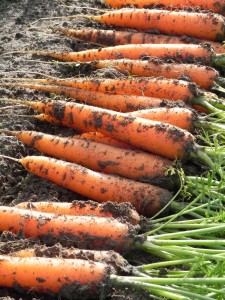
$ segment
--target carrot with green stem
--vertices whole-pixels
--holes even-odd
[[[147,9],[125,8],[118,10],[112,10],[101,15],[78,15],[74,17],[82,17],[108,25],[119,27],[124,27],[141,30],[159,30],[162,34],[176,35],[180,36],[185,35],[196,38],[217,41],[224,41],[224,17],[218,14],[212,13],[197,12],[177,11],[173,11],[158,9]],[[176,26],[173,26],[175,22]]]
[[[210,289],[204,287],[210,284],[217,284],[217,288],[225,282],[224,278],[144,278],[141,281],[141,277],[121,276],[115,275],[115,270],[111,268],[107,264],[84,260],[74,259],[49,258],[35,257],[20,258],[4,255],[0,255],[0,264],[2,271],[0,277],[0,285],[6,287],[13,287],[18,286],[26,291],[32,290],[36,292],[47,293],[51,292],[54,295],[58,295],[72,298],[76,292],[76,297],[82,298],[99,297],[102,293],[107,294],[107,290],[113,286],[128,286],[140,290],[144,290],[154,295],[170,299],[174,299],[175,295],[177,300],[186,298],[200,300],[206,299],[202,292],[209,293]],[[199,292],[192,292],[179,287],[185,282],[187,286],[195,282],[195,287],[200,289]],[[207,300],[214,300],[210,297],[207,297]],[[172,283],[172,287],[168,286]]]
[[[204,148],[196,144],[194,136],[189,132],[172,125],[164,123],[131,116],[127,114],[115,112],[108,110],[75,103],[70,103],[63,101],[54,101],[50,100],[38,102],[22,101],[15,100],[15,102],[27,105],[41,112],[54,117],[60,121],[65,126],[77,129],[81,131],[96,131],[130,144],[152,153],[171,159],[196,159],[212,167],[214,164],[207,154],[205,153]],[[215,127],[213,124],[211,128]]]
[[[223,68],[225,64],[225,54],[216,54],[214,50],[207,44],[196,45],[194,44],[129,44],[127,45],[120,45],[111,47],[107,47],[98,49],[93,49],[85,50],[78,52],[56,52],[32,50],[28,51],[16,51],[4,53],[2,56],[6,56],[12,54],[32,54],[44,56],[48,56],[58,60],[64,61],[75,62],[87,62],[99,60],[110,59],[120,59],[124,58],[131,59],[138,59],[150,57],[151,58],[171,59],[177,62],[188,63],[199,63]]]
[[[215,83],[224,86],[225,82],[224,78],[219,77],[218,71],[213,68],[206,66],[195,64],[187,64],[167,63],[164,61],[158,59],[142,60],[116,59],[118,60],[102,60],[91,63],[91,67],[98,69],[112,67],[124,72],[129,75],[133,75],[141,77],[161,77],[178,79],[182,79],[194,82],[201,88],[209,90],[213,87]]]
[[[139,213],[150,216],[158,212],[171,200],[172,196],[170,192],[162,188],[153,185],[132,180],[113,175],[110,175],[90,170],[80,165],[42,156],[29,156],[15,161],[22,164],[26,170],[36,175],[49,180],[65,188],[73,191],[85,196],[98,202],[103,202],[110,201],[118,203],[129,202],[136,208]]]
[[[86,104],[93,105],[95,106],[122,112],[129,112],[141,109],[153,107],[160,107],[166,104],[168,100],[154,97],[150,97],[138,95],[119,95],[107,94],[102,92],[90,91],[79,88],[53,85],[45,85],[37,84],[33,85],[28,83],[27,84],[17,83],[0,83],[0,86],[18,86],[23,88],[27,88],[63,95],[80,101]]]
[[[209,43],[216,53],[219,54],[225,53],[225,49],[222,43],[199,39],[193,38],[186,36],[178,36],[158,34],[150,33],[141,31],[137,32],[133,31],[129,31],[107,30],[90,28],[78,29],[71,29],[55,27],[51,27],[54,31],[58,31],[67,35],[75,38],[82,41],[86,41],[97,44],[97,45],[112,46],[128,44],[194,44]]]
[[[14,136],[27,145],[32,147],[41,152],[56,158],[63,159],[67,161],[74,162],[95,171],[102,172],[108,174],[116,174],[123,177],[139,181],[152,183],[169,186],[170,180],[166,175],[167,169],[173,164],[170,160],[138,150],[129,150],[89,141],[85,141],[80,139],[63,137],[32,131],[18,131],[0,130],[0,132],[4,132],[5,134]]]
[[[115,0],[117,1],[111,0],[101,0],[101,2],[102,2],[113,8],[120,8],[128,6],[132,6],[138,8],[146,8],[163,7],[167,9],[169,8],[176,9],[176,8],[183,9],[186,7],[191,7],[195,8],[198,7],[202,9],[200,10],[210,10],[216,13],[224,15],[225,13],[225,1],[223,0],[219,1],[215,0],[206,0],[208,1],[202,0],[195,1],[191,0],[138,0]]]
[[[155,77],[144,77],[138,78],[134,78],[99,79],[91,78],[61,79],[57,78],[53,80],[51,79],[32,79],[22,78],[18,79],[12,78],[5,78],[5,80],[15,81],[16,84],[19,85],[16,81],[27,81],[33,83],[40,83],[50,85],[56,85],[79,88],[85,90],[105,93],[109,94],[126,95],[134,95],[150,97],[154,97],[162,99],[166,99],[176,101],[181,100],[190,105],[194,104],[202,99],[218,98],[214,93],[207,93],[199,89],[196,84],[182,80],[172,79],[168,79],[161,77],[153,78]],[[2,86],[9,85],[9,83],[1,83]],[[29,87],[35,89],[35,85],[30,85]],[[10,82],[10,86],[14,84],[14,82]],[[38,90],[42,89],[39,85]],[[28,88],[28,84],[25,85]]]
[[[81,216],[90,215],[102,217],[110,217],[120,219],[122,218],[134,225],[137,225],[140,221],[140,217],[138,214],[129,203],[119,203],[112,202],[100,203],[89,200],[84,201],[82,200],[75,200],[71,203],[67,202],[55,202],[51,201],[45,202],[47,201],[37,202],[23,202],[16,205],[16,207],[26,209],[50,213],[54,213],[64,215],[79,215]]]

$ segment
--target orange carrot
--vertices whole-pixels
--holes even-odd
[[[119,10],[115,10],[99,15],[92,16],[86,15],[82,16],[84,17],[107,25],[121,27],[125,27],[142,30],[158,30],[162,33],[172,35],[182,35],[215,41],[224,41],[224,19],[221,15],[213,13],[178,11],[173,11],[157,9],[144,9],[126,8]]]
[[[98,132],[85,132],[87,133],[78,134],[73,136],[74,138],[88,141],[92,141],[100,143],[117,147],[125,149],[135,149],[137,150],[139,148],[129,145],[131,144],[124,143],[115,139],[109,137],[102,134]]]
[[[85,200],[87,201],[79,200],[75,200],[71,203],[65,202],[23,202],[15,206],[24,209],[28,209],[32,211],[34,210],[49,213],[53,213],[65,215],[79,215],[81,216],[90,215],[102,217],[111,217],[119,219],[122,218],[133,225],[137,225],[140,221],[140,217],[138,214],[129,203],[118,203],[120,204],[110,202],[102,203],[98,203],[91,200]]]
[[[186,151],[194,147],[194,137],[189,133],[171,125],[136,117],[133,117],[127,114],[90,106],[80,104],[72,102],[59,101],[49,100],[37,102],[15,100],[15,102],[29,106],[38,111],[56,118],[64,124],[84,132],[91,131],[97,131],[103,134],[130,144],[158,155],[172,159],[184,157],[187,155]]]
[[[130,202],[135,207],[138,212],[147,216],[152,216],[164,207],[172,197],[171,193],[164,189],[156,186],[127,179],[118,176],[105,174],[93,171],[74,163],[69,163],[64,161],[42,156],[28,156],[17,161],[21,163],[26,170],[36,175],[49,180],[65,188],[100,202],[112,201],[117,203]]]
[[[43,245],[32,248],[28,248],[18,251],[9,254],[8,255],[22,258],[31,257],[46,257],[53,258],[57,257],[67,259],[76,259],[89,260],[104,263],[111,266],[115,269],[117,274],[126,272],[129,273],[134,273],[135,269],[118,253],[112,250],[108,251],[91,250],[74,248],[73,247],[69,248],[62,247],[59,243],[51,247],[47,247]]]
[[[187,131],[184,130],[172,125],[160,122],[148,120],[142,118],[129,116],[128,114],[116,112],[109,110],[80,104],[72,102],[58,101],[50,100],[37,102],[14,100],[7,99],[8,102],[14,102],[27,105],[45,114],[53,116],[68,127],[75,128],[81,131],[97,131],[113,138],[117,139],[158,155],[171,159],[179,158],[186,159],[190,158],[194,159],[196,158],[213,167],[213,164],[211,160],[200,146],[196,144],[194,136]]]
[[[185,63],[199,63],[207,65],[214,65],[219,67],[224,67],[225,63],[225,54],[216,54],[214,50],[207,44],[195,45],[197,44],[130,44],[126,45],[120,45],[111,47],[107,47],[98,49],[93,49],[85,50],[78,52],[60,52],[40,51],[36,50],[30,51],[21,51],[9,52],[5,55],[16,53],[21,54],[33,54],[37,55],[48,56],[62,61],[79,62],[88,62],[97,60],[110,59],[120,59],[124,58],[133,59],[151,58],[172,59],[173,61]]]
[[[196,114],[191,110],[186,108],[175,107],[173,108],[169,108],[149,109],[136,111],[131,113],[132,116],[144,118],[146,119],[158,121],[171,124],[178,127],[189,131],[192,132],[195,126],[195,122],[197,118]],[[204,127],[203,125],[200,126]]]
[[[225,49],[222,43],[205,40],[193,38],[186,36],[177,36],[157,34],[150,33],[144,32],[124,31],[108,30],[89,28],[79,29],[75,29],[59,28],[55,27],[52,29],[58,31],[82,41],[86,41],[94,43],[100,45],[109,46],[113,46],[127,44],[194,44],[209,43],[214,50],[217,54],[221,53],[225,53]]]
[[[9,83],[1,84],[0,85],[9,86],[16,86],[38,90],[46,92],[51,92],[51,93],[63,95],[80,101],[86,104],[93,105],[95,106],[122,112],[129,112],[141,109],[153,107],[160,107],[166,104],[167,99],[161,99],[154,97],[148,97],[139,95],[117,95],[102,93],[103,92],[90,91],[79,88],[62,86],[52,85],[46,85],[14,83]]]
[[[27,145],[33,147],[39,151],[48,155],[84,166],[92,170],[109,174],[115,174],[135,180],[153,183],[161,182],[165,186],[164,180],[169,182],[165,175],[168,168],[171,167],[171,161],[152,154],[136,150],[129,150],[93,142],[72,138],[63,137],[31,131],[14,131],[4,130],[5,133],[14,136]],[[178,111],[176,115],[177,118]]]
[[[167,63],[161,60],[156,59],[146,60],[138,60],[119,59],[115,60],[102,60],[93,62],[92,65],[93,67],[98,69],[111,67],[116,68],[125,72],[129,75],[133,75],[143,77],[160,77],[162,76],[166,78],[182,79],[194,82],[201,88],[206,89],[211,89],[214,85],[216,83],[220,84],[224,79],[219,77],[218,71],[208,66],[204,66],[196,64],[185,64],[171,63]]]
[[[77,259],[48,258],[34,257],[21,258],[10,256],[0,255],[0,266],[1,270],[0,279],[0,286],[7,287],[14,287],[18,286],[22,289],[36,292],[58,294],[63,297],[66,296],[72,298],[75,291],[78,298],[83,299],[88,297],[100,295],[100,286],[106,284],[109,274],[115,273],[112,267],[110,268],[107,264],[85,260]]]
[[[121,94],[136,95],[140,96],[143,95],[149,97],[156,97],[162,99],[177,100],[181,100],[189,104],[203,92],[197,89],[197,85],[183,80],[178,80],[172,79],[148,77],[137,78],[132,78],[108,79],[85,78],[67,79],[38,79],[20,78],[19,81],[24,81],[37,82],[45,84],[53,84],[62,86],[66,86],[80,88],[86,90],[99,92],[111,94]],[[1,83],[2,86],[7,86],[7,83]],[[9,78],[12,80],[14,78]]]
[[[176,9],[176,8],[183,9],[186,7],[191,7],[195,8],[198,7],[202,9],[203,10],[211,10],[217,13],[224,15],[225,13],[225,1],[223,0],[218,1],[216,0],[206,0],[208,1],[202,0],[195,1],[191,0],[102,0],[102,2],[114,8],[121,8],[127,6],[131,6],[139,8],[151,8],[156,6],[158,7],[162,7]]]
[[[98,217],[92,216],[78,216],[60,215],[48,213],[27,210],[14,207],[0,206],[1,217],[0,224],[0,231],[5,231],[5,230],[17,233],[22,230],[26,238],[35,238],[40,239],[47,244],[54,244],[58,241],[67,246],[74,246],[80,248],[110,250],[116,250],[119,252],[128,251],[133,242],[133,236],[136,232],[136,227],[122,220],[118,220],[113,218]],[[25,158],[26,162],[22,158],[21,161],[26,164],[25,168],[32,169],[32,167],[27,164],[32,164],[37,157],[29,157]],[[39,157],[38,160],[44,162],[46,158]],[[55,170],[48,169],[49,172],[54,173]],[[39,170],[39,176],[42,171]],[[43,165],[43,169],[47,170]]]

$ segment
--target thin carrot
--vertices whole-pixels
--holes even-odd
[[[100,69],[109,67],[116,68],[125,72],[129,75],[133,75],[143,77],[160,77],[162,76],[166,78],[182,79],[194,82],[201,88],[206,89],[212,89],[215,83],[222,84],[224,85],[225,81],[224,79],[219,77],[218,71],[213,68],[206,66],[195,64],[189,64],[167,63],[159,59],[143,60],[118,59],[116,60],[104,60],[96,61],[91,64],[94,68]]]
[[[171,193],[164,189],[153,185],[139,182],[113,175],[110,175],[97,172],[76,164],[41,156],[28,156],[17,161],[22,164],[26,170],[36,175],[49,180],[65,188],[73,191],[85,196],[98,202],[103,202],[110,201],[118,203],[129,202],[135,207],[138,212],[147,216],[152,216],[162,209],[172,197]]]
[[[173,11],[157,9],[136,9],[126,8],[119,10],[115,10],[99,15],[92,16],[86,15],[80,15],[80,17],[84,17],[107,25],[121,27],[125,27],[142,30],[158,30],[163,34],[182,35],[215,41],[224,41],[224,19],[221,15],[209,12],[210,13],[197,12],[177,11]]]
[[[125,112],[129,112],[141,109],[153,107],[160,107],[164,105],[169,100],[152,97],[148,97],[139,95],[118,95],[108,94],[100,92],[92,91],[85,90],[80,88],[52,85],[28,84],[14,83],[13,84],[9,83],[1,84],[0,85],[9,86],[16,86],[38,90],[46,92],[51,92],[51,93],[63,95],[83,102],[83,103],[117,111]]]
[[[112,250],[108,251],[104,250],[98,251],[100,250],[92,250],[73,248],[74,247],[68,248],[62,247],[59,243],[51,247],[47,247],[43,245],[32,248],[28,248],[8,254],[11,256],[23,258],[30,257],[46,257],[53,258],[76,259],[89,260],[97,262],[104,263],[111,266],[115,269],[117,274],[128,273],[134,273],[135,269],[129,264],[127,260],[123,258],[120,254]]]
[[[39,151],[48,155],[84,166],[92,170],[109,174],[116,174],[129,179],[153,183],[161,182],[161,185],[165,186],[165,182],[169,183],[170,179],[166,178],[165,174],[168,168],[171,167],[171,161],[152,154],[137,150],[129,150],[84,140],[57,136],[33,131],[18,131],[0,130],[5,133],[14,136],[27,145],[33,147]]]
[[[127,44],[194,44],[209,43],[214,50],[217,54],[221,53],[225,53],[225,49],[222,43],[205,40],[193,38],[186,36],[174,36],[170,35],[156,34],[145,32],[125,31],[107,30],[90,28],[78,29],[71,29],[54,27],[53,30],[55,30],[78,39],[78,40],[91,42],[100,45],[109,46],[113,46]]]
[[[134,147],[129,144],[125,143],[122,142],[104,135],[98,132],[87,132],[85,133],[79,134],[72,136],[77,139],[82,139],[82,140],[98,142],[104,144],[113,146],[125,149],[135,149],[137,150],[139,148]]]
[[[71,298],[75,291],[78,298],[84,298],[99,295],[100,291],[99,286],[103,286],[107,281],[108,275],[115,272],[112,267],[110,268],[107,264],[85,260],[75,259],[50,258],[32,257],[22,258],[0,255],[0,266],[1,270],[0,279],[0,285],[4,287],[13,287],[18,286],[23,289],[36,292],[58,294],[62,296],[70,295]]]
[[[0,224],[0,231],[5,231],[5,230],[17,233],[22,230],[26,238],[33,238],[40,239],[49,245],[54,244],[59,241],[66,246],[74,246],[80,248],[91,249],[114,250],[121,252],[128,251],[133,242],[133,237],[136,232],[137,227],[136,227],[121,219],[120,222],[118,219],[93,216],[78,216],[60,215],[35,211],[13,207],[4,206],[0,206],[1,217]],[[28,157],[24,159],[27,160],[26,164],[32,163],[32,159]],[[43,163],[45,159],[40,158]],[[28,165],[24,167],[31,169]],[[49,168],[49,172],[54,171]]]
[[[44,212],[49,213],[54,213],[64,215],[79,215],[81,216],[90,215],[102,217],[111,217],[119,219],[122,218],[133,225],[137,225],[140,221],[140,217],[138,214],[129,203],[116,203],[110,202],[102,203],[98,203],[91,200],[81,201],[83,200],[75,200],[71,203],[65,202],[23,202],[16,205],[16,207],[26,209]]]
[[[214,50],[207,44],[202,44],[198,45],[194,44],[129,44],[127,45],[120,45],[111,47],[107,47],[98,49],[93,49],[85,50],[78,52],[60,52],[40,51],[36,50],[28,51],[17,51],[5,53],[4,55],[15,54],[32,54],[44,56],[48,56],[62,61],[79,62],[88,62],[97,60],[110,59],[119,59],[126,58],[131,59],[152,58],[171,59],[177,62],[188,63],[199,63],[213,66],[224,67],[225,63],[225,54],[216,54]]]
[[[99,92],[111,94],[121,94],[136,95],[140,96],[143,95],[149,97],[156,97],[162,99],[166,99],[175,101],[180,100],[184,101],[186,104],[190,104],[199,97],[201,97],[202,91],[198,89],[196,84],[181,80],[161,78],[148,77],[134,78],[106,79],[87,78],[65,79],[39,79],[19,78],[21,79],[6,78],[9,80],[14,80],[43,83],[44,84],[53,84],[62,86],[66,86],[80,88],[86,90]],[[6,83],[1,83],[2,87],[8,84]]]
[[[16,102],[27,105],[41,112],[55,117],[72,128],[75,128],[81,131],[97,131],[106,135],[131,144],[139,148],[170,159],[180,158],[187,159],[188,157],[197,158],[212,167],[212,162],[205,153],[195,142],[194,136],[188,132],[172,125],[160,122],[147,120],[142,118],[129,116],[128,114],[116,112],[109,110],[80,104],[72,102],[70,103],[63,101],[56,101],[52,100],[37,102],[13,100]]]
[[[203,10],[211,10],[217,13],[224,15],[225,13],[225,1],[223,0],[218,1],[216,0],[195,0],[197,1],[189,0],[102,0],[102,2],[113,8],[120,8],[128,6],[131,6],[139,8],[145,8],[160,7],[176,9],[176,8],[183,9],[186,7],[191,7],[195,8],[198,7],[202,9]]]

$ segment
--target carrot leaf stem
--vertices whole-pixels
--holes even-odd
[[[221,77],[219,77],[218,79],[217,77],[216,83],[221,86],[224,87],[225,87],[225,78]]]
[[[225,54],[215,54],[212,59],[213,63],[213,65],[217,67],[224,68],[225,66]]]

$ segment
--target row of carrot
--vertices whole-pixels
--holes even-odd
[[[208,164],[215,171],[218,156],[215,150],[197,145],[194,136],[184,130],[168,124],[169,117],[174,125],[178,125],[177,118],[185,118],[188,122],[183,127],[190,130],[195,126],[204,126],[210,132],[216,131],[223,133],[224,102],[216,96],[199,90],[196,85],[176,80],[142,78],[138,80],[134,79],[105,80],[79,80],[74,81],[54,79],[31,80],[23,79],[30,83],[2,82],[6,86],[17,86],[58,93],[84,101],[89,100],[89,104],[105,107],[106,104],[98,104],[107,96],[109,108],[114,107],[116,111],[125,110],[133,112],[129,115],[76,103],[50,100],[37,102],[13,100],[14,102],[30,106],[41,113],[37,118],[77,129],[84,132],[97,131],[95,135],[91,134],[91,139],[98,138],[117,143],[116,147],[88,141],[82,137],[64,138],[27,131],[0,131],[5,134],[15,136],[27,144],[49,155],[68,160],[74,160],[85,167],[41,156],[26,157],[16,161],[22,164],[27,170],[101,202],[110,199],[120,203],[129,199],[140,213],[152,216],[170,204],[173,195],[164,189],[150,185],[150,181],[158,184],[163,180],[173,181],[172,176],[165,176],[168,166],[173,171],[171,159],[180,158],[194,158]],[[220,262],[224,259],[213,249],[216,243],[214,239],[201,240],[201,236],[224,229],[222,225],[216,224],[201,231],[200,225],[206,221],[198,218],[195,231],[165,233],[179,225],[174,223],[167,227],[164,221],[151,221],[152,230],[142,235],[136,235],[140,218],[135,211],[128,206],[118,214],[121,209],[110,203],[100,206],[91,202],[68,204],[38,202],[35,204],[22,204],[15,208],[1,207],[1,219],[0,230],[10,230],[16,232],[21,228],[26,237],[38,237],[47,243],[49,235],[65,245],[76,245],[83,248],[114,249],[123,253],[135,248],[147,251],[165,259],[161,266],[175,266],[181,264],[187,266],[187,271],[168,270],[168,278],[152,278],[160,275],[160,271],[154,269],[154,264],[135,268],[131,267],[116,253],[117,258],[129,274],[137,277],[118,276],[117,266],[107,263],[111,256],[104,257],[104,261],[99,263],[78,258],[72,259],[37,258],[41,252],[29,249],[6,256],[1,256],[1,269],[5,271],[0,276],[1,284],[8,286],[17,284],[27,290],[31,288],[36,291],[57,293],[67,297],[75,292],[81,297],[100,295],[102,287],[106,285],[125,285],[149,291],[157,297],[172,299],[213,299],[218,295],[223,295],[222,287],[217,290],[204,284],[224,284],[224,278],[204,278],[207,274],[197,269],[198,278],[185,279],[186,287],[183,286],[183,278],[189,271],[193,263],[197,264],[200,257],[205,257],[207,264]],[[157,63],[162,66],[163,71],[174,66],[179,70],[180,66],[176,65],[162,64],[158,61],[138,62],[141,73],[134,68],[136,62],[122,61],[100,61],[93,64],[97,69],[111,65],[143,77],[143,71],[149,70],[149,76],[155,76],[154,71]],[[176,108],[165,108],[157,110],[135,111],[150,106],[150,96],[159,98],[154,100],[159,107],[172,100],[183,100],[214,114],[208,117],[209,123],[196,117],[192,110]],[[210,88],[223,81],[214,69],[190,66],[189,76],[191,80],[196,69],[209,75],[201,86]],[[146,17],[147,11],[132,12],[119,12],[104,16],[112,20],[121,14],[122,21],[129,15],[133,18],[141,13]],[[194,48],[209,51],[211,61],[219,59],[223,63],[223,56],[217,56],[207,47],[198,46]],[[189,214],[193,216],[200,216],[205,207],[191,206]],[[76,61],[85,58],[92,54],[87,52],[76,55]],[[145,182],[143,183],[103,173],[107,172]],[[37,52],[64,59],[68,54],[54,54]],[[105,50],[117,52],[127,48],[128,54],[131,48],[126,46],[121,48]],[[92,258],[104,254],[95,252],[90,254]],[[167,17],[167,12],[160,11],[160,17]],[[223,247],[224,240],[218,238],[217,242]],[[167,158],[161,158],[146,152],[152,152]],[[182,209],[174,201],[173,209]],[[218,168],[218,173],[223,177],[222,168]],[[102,21],[103,17],[90,17]],[[157,121],[144,120],[144,116]],[[74,218],[70,213],[82,215]],[[168,88],[160,87],[162,81]],[[153,235],[160,227],[161,233]],[[24,277],[23,273],[28,274],[29,281]],[[194,282],[197,292],[192,292]],[[196,81],[203,76],[198,73]],[[159,99],[169,97],[167,102]],[[63,215],[52,215],[53,211]],[[112,104],[120,96],[120,101]],[[183,74],[181,70],[177,79]],[[153,165],[148,164],[151,158]],[[96,170],[91,172],[87,167]],[[188,222],[182,225],[189,227]],[[119,95],[125,92],[129,95]],[[189,177],[189,183],[194,182]],[[32,82],[43,83],[37,85]],[[210,34],[206,37],[211,40]],[[140,102],[135,104],[139,97]],[[171,115],[165,116],[168,111]],[[49,256],[48,249],[45,255]],[[139,96],[133,96],[136,92]]]

